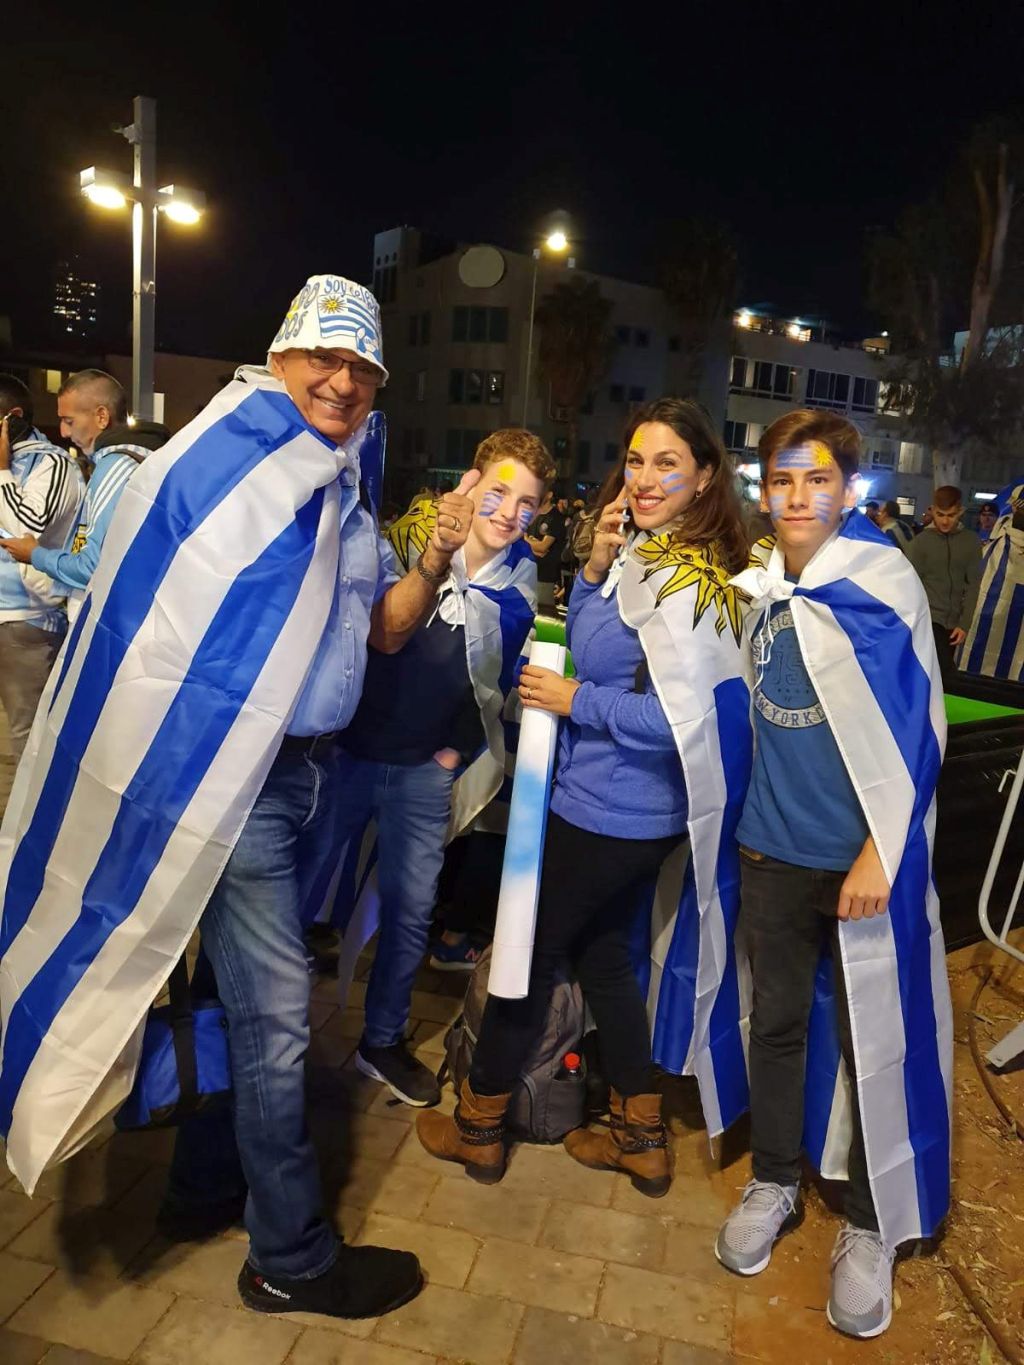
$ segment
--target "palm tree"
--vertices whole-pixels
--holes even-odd
[[[575,479],[578,469],[579,417],[588,395],[607,369],[614,343],[609,323],[613,303],[602,296],[597,282],[578,275],[566,283],[558,283],[536,308],[535,320],[540,330],[538,353],[538,374],[542,383],[548,385],[553,419],[565,425],[567,450],[563,474]]]
[[[680,335],[680,350],[684,363],[683,392],[696,398],[709,378],[705,373],[706,353],[716,334],[733,312],[738,281],[739,265],[735,241],[728,228],[714,220],[692,217],[673,224],[663,236],[661,278],[663,292],[676,317]]]

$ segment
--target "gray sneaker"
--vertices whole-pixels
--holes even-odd
[[[745,1188],[740,1203],[722,1226],[715,1244],[715,1254],[720,1263],[731,1271],[746,1276],[758,1274],[769,1265],[774,1243],[783,1233],[799,1225],[803,1218],[803,1208],[798,1185],[784,1186],[773,1183],[751,1180]]]
[[[831,1257],[832,1276],[827,1315],[830,1324],[844,1334],[859,1338],[873,1338],[883,1333],[890,1325],[892,1313],[892,1284],[895,1249],[887,1245],[877,1233],[846,1224],[839,1233]]]

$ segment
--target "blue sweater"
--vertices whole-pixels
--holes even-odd
[[[638,668],[645,657],[637,633],[621,623],[616,596],[602,597],[601,586],[588,583],[582,573],[577,577],[568,608],[567,635],[580,685],[573,698],[571,717],[563,724],[551,810],[569,822],[588,831],[623,838],[658,838],[681,833],[686,827],[687,800],[682,768],[672,731],[648,677],[641,693],[634,690]]]

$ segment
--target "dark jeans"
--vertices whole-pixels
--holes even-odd
[[[832,951],[841,1050],[851,1082],[852,1134],[848,1163],[849,1180],[845,1204],[847,1219],[856,1226],[877,1231],[878,1225],[868,1178],[861,1124],[848,1004],[839,950],[836,908],[845,873],[805,868],[741,850],[742,897],[739,928],[751,960],[753,987],[749,1048],[753,1166],[755,1179],[786,1185],[799,1184],[804,1111],[804,1092],[807,1031],[816,973],[824,945]]]
[[[942,682],[944,689],[948,686],[956,669],[953,647],[950,642],[951,628],[944,626],[942,623],[932,620],[933,633]]]
[[[337,1255],[337,1239],[324,1214],[319,1168],[306,1123],[304,1062],[309,1042],[309,978],[302,922],[310,892],[336,854],[335,833],[339,762],[335,753],[314,759],[283,752],[273,765],[203,915],[200,930],[228,1020],[234,1094],[232,1107],[193,1116],[179,1127],[169,1182],[169,1195],[182,1204],[217,1202],[249,1191],[245,1219],[250,1238],[250,1261],[260,1272],[306,1279],[325,1272]]]
[[[470,1075],[470,1083],[477,1094],[494,1095],[511,1091],[545,1022],[557,970],[569,956],[596,1023],[605,1078],[624,1097],[649,1093],[654,1089],[647,1008],[633,966],[627,937],[636,889],[655,876],[668,853],[681,841],[682,835],[650,840],[612,838],[585,831],[551,813],[548,820],[529,991],[523,1000],[488,997]]]

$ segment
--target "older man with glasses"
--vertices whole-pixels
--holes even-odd
[[[404,578],[360,494],[360,457],[378,387],[386,382],[377,302],[367,289],[340,276],[308,279],[270,346],[266,368],[246,367],[183,431],[141,465],[118,505],[94,581],[67,650],[59,700],[37,720],[25,761],[38,767],[7,815],[15,866],[32,869],[8,882],[0,928],[5,1039],[0,1078],[0,1120],[10,1164],[27,1188],[68,1149],[77,1115],[96,1112],[123,1045],[187,943],[202,906],[201,938],[226,1015],[234,1090],[232,1109],[200,1111],[181,1125],[159,1226],[173,1240],[205,1238],[244,1215],[251,1246],[237,1284],[244,1304],[263,1312],[310,1311],[343,1318],[376,1316],[411,1299],[423,1282],[412,1253],[343,1244],[325,1216],[318,1164],[306,1123],[304,1062],[309,1042],[309,981],[303,935],[333,870],[339,732],[349,724],[361,695],[369,645],[396,653],[427,616],[472,525],[474,470],[440,504],[429,546]],[[83,923],[72,979],[56,971],[69,896]],[[23,999],[22,951],[55,964],[45,998]],[[36,808],[33,840],[22,841],[22,801],[31,802],[34,780],[59,787],[67,799]],[[72,1065],[71,1037],[96,1037],[114,1012],[110,1053],[96,1045],[93,1069]],[[124,961],[116,995],[103,987],[113,957]],[[103,900],[103,916],[86,914],[91,894]],[[106,844],[93,838],[98,827],[118,831]],[[20,891],[41,878],[39,897]]]

